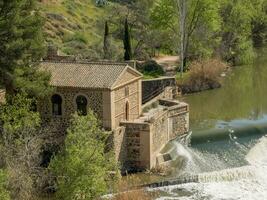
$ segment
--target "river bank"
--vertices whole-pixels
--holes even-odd
[[[222,83],[226,75],[230,70],[232,68],[222,61],[217,59],[207,59],[209,60],[195,61],[190,64],[190,68],[182,77],[179,72],[176,76],[177,82],[178,88],[179,86],[181,93],[184,94],[182,95],[195,93],[208,90],[219,88],[222,86]]]
[[[191,147],[182,147],[178,145],[176,153],[184,159],[174,162],[172,168],[177,171],[181,172],[180,165],[181,160],[187,162],[187,167],[181,171],[185,174],[197,174],[201,173],[202,181],[204,176],[206,181],[202,182],[162,187],[157,189],[149,189],[147,192],[158,193],[158,197],[153,199],[183,199],[187,200],[198,199],[206,199],[208,194],[210,199],[214,199],[231,197],[231,199],[256,199],[260,197],[263,199],[267,198],[267,194],[262,189],[266,187],[265,182],[258,182],[262,179],[256,174],[266,173],[262,170],[267,168],[254,168],[256,177],[246,177],[246,172],[242,167],[248,165],[255,165],[258,161],[263,159],[257,152],[266,152],[266,140],[264,140],[267,130],[267,63],[266,50],[262,49],[253,63],[248,65],[233,67],[226,77],[222,77],[224,86],[219,89],[203,91],[180,97],[177,99],[187,102],[190,106],[190,128],[192,132],[192,136]],[[157,176],[157,179],[149,179],[150,173],[136,176],[146,177],[141,183],[145,184],[151,182],[165,180],[171,178],[176,178],[180,175],[174,173],[169,176]],[[258,188],[257,192],[252,192],[254,188]],[[234,181],[228,177],[235,177]],[[247,187],[252,184],[253,188]]]

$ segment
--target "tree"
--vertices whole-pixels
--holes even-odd
[[[107,20],[105,23],[104,41],[104,45],[103,47],[104,55],[104,59],[111,59],[111,54],[110,50],[111,52],[110,45],[110,41],[109,28]]]
[[[67,135],[64,148],[59,154],[55,156],[50,165],[50,167],[57,177],[57,189],[56,196],[60,199],[70,200],[75,199],[94,199],[105,192],[107,189],[108,171],[116,169],[114,162],[113,157],[105,152],[107,138],[108,134],[100,129],[98,121],[91,111],[87,116],[80,116],[76,113],[71,120],[71,124],[67,131]]]
[[[182,79],[183,75],[183,74],[185,62],[185,57],[187,42],[187,32],[186,27],[187,9],[187,1],[185,0],[177,0],[177,7],[179,11],[180,32],[180,64],[180,74]]]
[[[8,176],[8,188],[12,199],[30,200],[36,198],[37,191],[36,190],[37,180],[40,170],[39,170],[41,159],[40,155],[44,144],[45,137],[49,137],[49,134],[45,135],[43,131],[41,131],[40,121],[41,121],[38,113],[31,111],[32,105],[32,100],[27,98],[25,94],[15,94],[8,102],[8,103],[0,107],[0,120],[2,129],[1,132],[1,155],[3,159]]]
[[[241,0],[233,1],[229,0],[225,0],[221,2],[221,15],[223,24],[222,25],[222,40],[220,48],[220,54],[222,55],[223,59],[233,64],[234,65],[238,65],[251,62],[254,54],[253,47],[252,38],[251,40],[252,34],[252,23],[253,19],[258,11],[259,10],[255,10],[251,0]]]
[[[11,95],[22,88],[31,95],[44,94],[47,88],[49,77],[46,73],[40,72],[37,69],[37,65],[44,54],[43,38],[42,31],[43,20],[40,15],[35,6],[36,0],[23,0],[19,1],[15,0],[2,0],[0,3],[0,56],[1,54],[0,63],[0,85],[2,84],[6,89],[7,94]]]
[[[123,0],[124,1],[118,0],[112,0],[115,2],[120,2],[115,4],[110,4],[108,13],[111,13],[107,16],[109,21],[112,36],[116,40],[124,40],[125,30],[125,19],[127,18],[129,30],[131,38],[131,43],[132,57],[139,59],[147,59],[151,53],[151,48],[153,48],[155,44],[153,39],[155,38],[153,34],[157,36],[158,31],[154,30],[150,28],[150,10],[155,1],[151,0],[127,0],[129,1]]]
[[[131,40],[129,28],[128,21],[127,17],[125,20],[124,31],[124,41],[123,39],[125,53],[124,54],[124,60],[131,60],[132,58]]]
[[[166,30],[172,34],[171,38],[173,38],[172,44],[177,48],[180,55],[181,65],[179,69],[183,71],[186,66],[187,60],[189,58],[198,58],[211,56],[213,52],[217,47],[220,36],[219,34],[221,21],[219,13],[219,0],[195,0],[197,1],[189,0],[159,0],[152,10],[151,18],[154,26],[158,29],[162,30]]]

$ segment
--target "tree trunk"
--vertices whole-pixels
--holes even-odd
[[[187,0],[177,0],[177,6],[179,11],[179,15],[180,33],[180,76],[182,79],[183,75],[184,68],[185,62],[184,64],[185,58],[185,53],[187,44],[186,43],[186,24],[187,6]]]
[[[3,83],[6,91],[6,95],[9,96],[13,96],[15,94],[15,90],[13,80],[11,75],[6,73],[3,75]]]

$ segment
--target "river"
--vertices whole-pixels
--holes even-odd
[[[173,177],[197,175],[199,180],[197,182],[159,188],[150,190],[160,194],[158,199],[163,200],[177,199],[186,200],[246,200],[267,199],[267,101],[267,49],[263,49],[258,52],[258,55],[252,65],[234,67],[225,79],[222,88],[194,94],[186,96],[180,99],[190,104],[190,125],[192,133],[191,147],[185,147],[173,140],[172,144],[178,157],[173,163],[174,172]]]

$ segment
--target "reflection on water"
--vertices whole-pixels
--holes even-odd
[[[267,199],[267,95],[267,58],[265,54],[267,49],[259,51],[259,56],[252,65],[239,67],[235,67],[226,79],[222,88],[191,95],[184,97],[183,100],[190,104],[190,126],[193,133],[191,147],[185,147],[174,141],[173,143],[177,159],[173,163],[173,167],[177,169],[173,176],[190,175],[194,174],[198,176],[198,182],[160,188],[156,190],[161,192],[160,200],[180,199],[185,200],[208,200],[227,199],[235,200],[239,199],[246,200],[250,200]]]
[[[266,123],[267,121],[267,57],[265,54],[267,50],[261,50],[258,57],[253,64],[239,67],[235,67],[224,81],[222,88],[190,95],[183,98],[190,106],[190,126],[193,131],[205,130],[214,128],[218,129],[228,124],[234,125],[245,124],[249,122],[261,121],[263,118]]]

